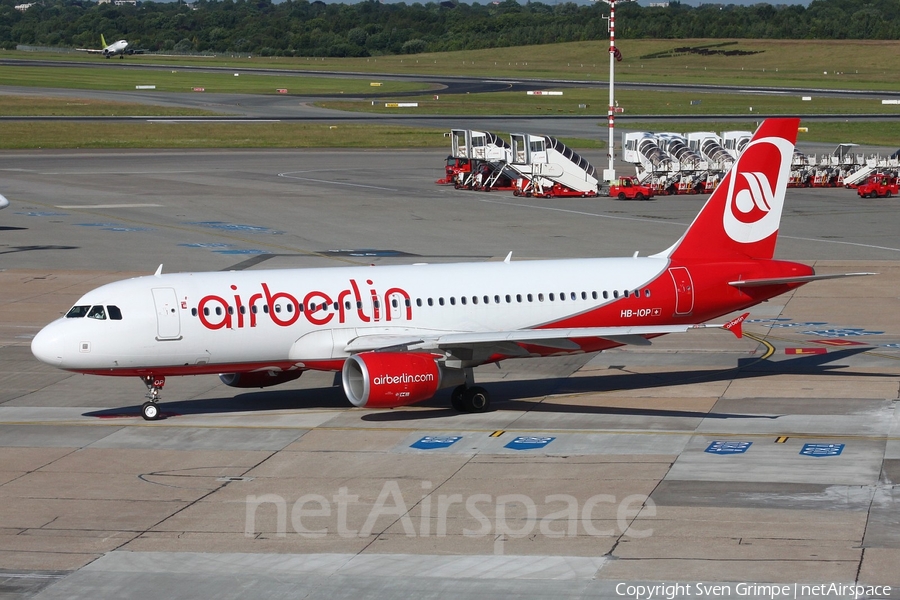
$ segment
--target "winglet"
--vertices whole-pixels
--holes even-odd
[[[160,277],[162,273],[163,265],[161,263],[154,274],[155,277]]]
[[[512,252],[511,250],[506,257],[503,262],[508,264],[511,262]]]
[[[748,318],[750,313],[748,312],[724,324],[722,328],[733,333],[738,339],[742,338],[743,334],[742,329],[742,323]]]

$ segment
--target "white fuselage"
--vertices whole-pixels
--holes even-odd
[[[125,52],[128,46],[128,42],[125,40],[120,40],[103,48],[102,53],[106,56],[121,54]]]
[[[669,265],[668,259],[643,257],[393,266],[168,274],[142,277],[104,285],[83,296],[75,306],[106,307],[103,317],[59,318],[39,333],[31,347],[40,359],[65,369],[112,374],[131,374],[135,371],[172,367],[179,373],[222,372],[250,364],[303,367],[312,362],[346,358],[345,344],[358,336],[493,331],[543,327],[590,312],[617,301],[629,301],[644,318],[640,323],[663,322],[673,314],[656,305],[653,286],[673,286],[670,276],[660,278]],[[121,319],[111,319],[111,307],[120,309]]]

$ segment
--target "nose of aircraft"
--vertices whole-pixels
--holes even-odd
[[[42,362],[59,367],[62,361],[62,346],[59,334],[59,328],[56,323],[52,323],[44,328],[33,338],[31,345],[31,349],[34,356]]]
[[[9,202],[4,196],[0,195],[0,209],[7,207],[9,204]]]

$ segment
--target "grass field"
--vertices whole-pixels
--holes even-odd
[[[203,116],[221,114],[203,110],[177,107],[165,107],[150,105],[120,102],[113,102],[82,98],[64,98],[33,96],[9,95],[0,95],[0,114],[7,116]]]
[[[616,43],[625,58],[616,65],[616,78],[620,81],[762,85],[847,89],[900,90],[900,41],[848,40],[733,40],[724,39],[634,40],[619,38]],[[347,71],[366,73],[408,73],[574,79],[579,80],[607,80],[609,57],[607,42],[597,41],[428,54],[358,58],[234,58],[228,55],[209,58],[142,55],[123,59],[128,62],[176,67],[185,64],[225,67],[255,67]],[[758,53],[744,56],[706,56],[673,52],[675,48],[726,45],[722,47]],[[59,55],[5,51],[0,57],[45,59],[51,57],[95,63],[104,59],[76,53]],[[662,53],[664,57],[648,58]]]
[[[900,105],[882,105],[880,101],[866,98],[836,98],[812,96],[810,101],[803,101],[800,94],[785,94],[777,95],[667,92],[661,93],[633,90],[616,91],[617,101],[627,115],[682,115],[693,116],[716,115],[739,115],[757,113],[786,115],[807,114],[871,114],[900,116]],[[608,91],[602,88],[551,88],[563,92],[562,96],[530,96],[522,92],[505,92],[465,95],[444,95],[435,100],[432,95],[416,97],[403,97],[402,102],[416,101],[420,105],[416,108],[387,108],[384,103],[398,100],[387,96],[372,106],[371,100],[353,102],[337,100],[318,103],[325,107],[359,112],[417,114],[527,115],[566,114],[595,115],[603,119],[607,113]]]
[[[421,55],[347,59],[134,56],[102,67],[136,63],[162,65],[166,69],[150,71],[96,67],[97,56],[0,52],[0,58],[60,58],[85,62],[85,67],[60,68],[24,66],[0,66],[0,85],[115,90],[133,90],[135,85],[156,85],[158,91],[187,92],[199,86],[210,92],[273,94],[280,88],[292,94],[378,94],[379,101],[346,102],[337,99],[322,103],[328,107],[355,111],[428,114],[595,115],[601,127],[608,97],[605,88],[570,88],[560,97],[505,93],[433,96],[437,92],[417,83],[394,82],[377,76],[349,79],[310,76],[234,74],[231,70],[243,67],[401,74],[405,73],[605,81],[608,74],[608,55],[606,42],[575,43]],[[705,40],[620,40],[618,45],[625,58],[615,66],[617,81],[740,85],[900,91],[900,42],[865,41]],[[341,136],[316,124],[180,124],[176,126],[133,124],[0,123],[0,148],[67,147],[443,147],[446,143],[440,130],[370,126],[340,126]],[[802,101],[799,94],[739,94],[660,92],[619,90],[615,98],[626,111],[619,123],[627,128],[629,115],[702,115],[805,114],[872,114],[898,116],[898,122],[816,122],[800,140],[900,147],[900,108],[869,99],[836,99],[813,95],[812,101]],[[67,100],[4,100],[0,95],[0,113],[8,115],[158,115],[203,114],[194,111],[134,105]],[[757,52],[747,56],[706,56],[673,50],[723,44],[725,48]],[[407,91],[422,91],[417,109],[384,108],[384,103]],[[642,123],[640,129],[678,131],[696,130],[699,126],[666,122],[657,127]],[[185,65],[225,67],[225,72],[185,72],[178,68]],[[574,148],[591,148],[603,145],[592,140],[569,140]],[[716,131],[741,128],[732,123],[721,125],[703,124],[701,128]]]
[[[378,80],[290,75],[269,75],[243,74],[236,77],[233,72],[212,72],[180,71],[175,68],[166,70],[144,70],[86,67],[0,66],[0,85],[15,86],[119,91],[133,91],[137,85],[154,85],[157,92],[193,92],[197,87],[211,93],[276,94],[278,89],[286,89],[288,94],[355,94],[381,92],[386,94],[411,91],[424,91],[430,89],[428,85],[418,83]],[[376,88],[370,83],[380,83]]]
[[[411,127],[349,124],[336,126],[310,123],[167,123],[141,121],[133,123],[9,122],[0,122],[0,149],[89,148],[372,148],[450,148],[443,130]],[[563,142],[577,148],[599,148],[604,145],[595,140],[562,138]]]

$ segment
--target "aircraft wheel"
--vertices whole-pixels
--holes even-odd
[[[467,388],[463,396],[463,407],[465,412],[478,413],[487,411],[490,406],[490,397],[488,393],[484,388],[477,386]]]
[[[455,387],[451,394],[451,405],[453,409],[459,412],[465,412],[463,399],[467,389],[465,385],[462,385]]]
[[[150,421],[157,420],[160,415],[159,407],[157,403],[151,402],[145,402],[142,406],[142,415],[145,420]]]

